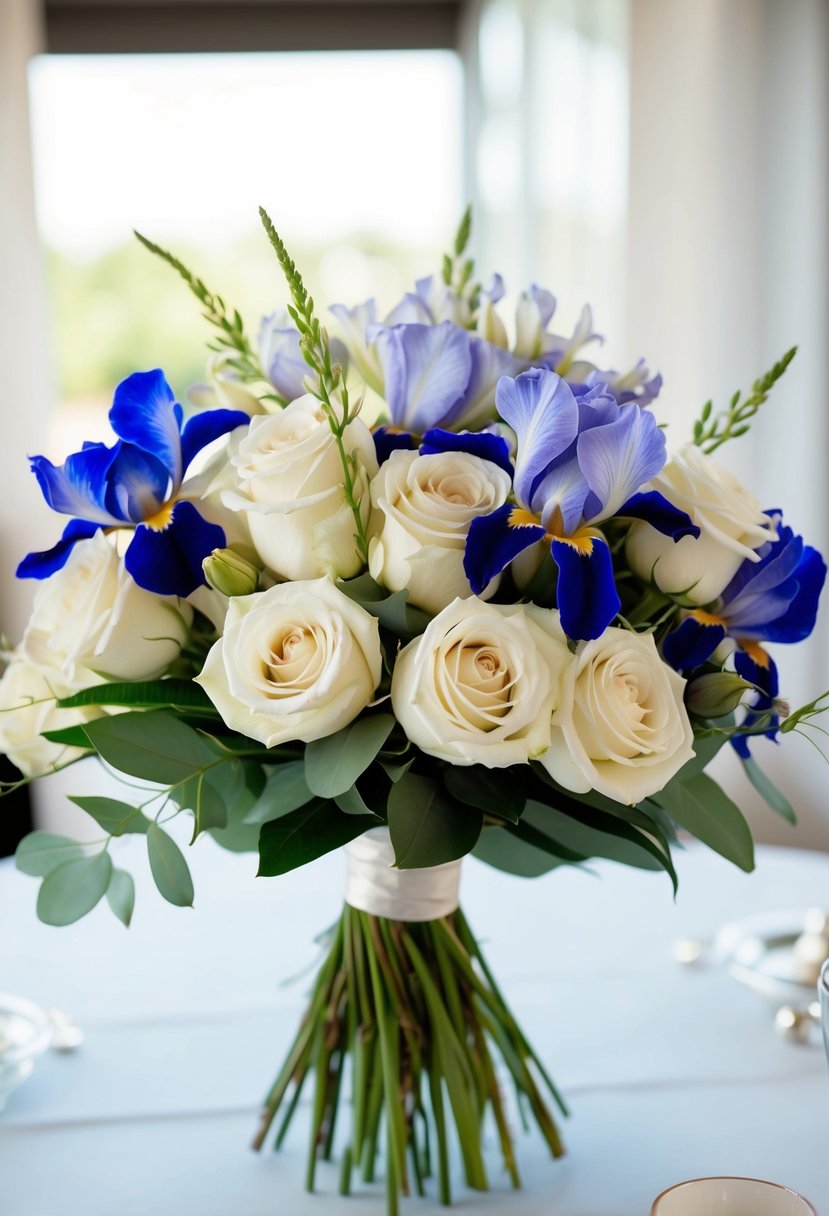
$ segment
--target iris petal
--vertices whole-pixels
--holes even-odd
[[[374,428],[372,433],[378,464],[383,464],[390,456],[392,452],[398,450],[411,451],[416,448],[416,439],[410,431],[398,431],[382,426]]]
[[[69,456],[62,467],[55,467],[45,456],[33,456],[30,462],[47,504],[55,511],[107,525],[125,522],[128,517],[113,513],[107,504],[108,473],[121,448],[120,443],[110,447],[99,443],[85,445],[82,450]]]
[[[569,386],[557,375],[544,369],[534,368],[512,379],[505,377],[499,381],[496,393],[496,404],[499,415],[516,431],[518,456],[516,462],[515,488],[520,501],[531,507],[535,485],[552,464],[574,441],[578,432],[578,406]]]
[[[16,577],[43,579],[48,577],[64,566],[75,543],[93,536],[102,525],[82,519],[72,519],[67,525],[60,540],[50,550],[30,553],[17,566]]]
[[[600,506],[587,516],[593,520],[605,519],[615,515],[632,494],[661,470],[666,460],[666,440],[653,415],[631,404],[619,408],[619,415],[615,421],[581,431],[577,445],[579,464]]]
[[[505,471],[510,477],[513,473],[513,467],[510,460],[508,444],[502,436],[485,432],[465,432],[456,433],[437,428],[430,428],[424,435],[419,450],[422,455],[436,454],[446,452],[465,452],[477,456],[494,464]]]
[[[180,429],[181,408],[176,406],[173,392],[160,369],[145,372],[136,372],[120,383],[116,389],[109,419],[114,430],[122,439],[151,454],[163,464],[175,488],[180,484],[182,473]]]
[[[819,598],[825,581],[827,570],[826,564],[820,553],[808,545],[804,550],[802,559],[795,572],[798,588],[796,595],[789,604],[784,615],[765,629],[764,636],[767,641],[793,643],[803,640],[811,634],[815,625]]]
[[[379,330],[376,340],[384,375],[385,395],[394,425],[410,428],[420,433],[444,420],[467,390],[472,368],[469,333],[447,322],[437,325],[406,324]]]
[[[635,494],[620,507],[617,514],[624,517],[644,520],[661,533],[677,541],[686,536],[700,537],[700,528],[693,524],[689,516],[671,503],[659,491],[648,491]]]
[[[167,499],[170,486],[169,474],[163,464],[153,456],[139,448],[127,443],[121,443],[107,474],[106,504],[115,516],[126,521],[138,523],[155,514]]]
[[[546,536],[544,526],[529,523],[513,527],[509,522],[515,508],[509,502],[488,515],[480,516],[473,520],[468,533],[464,557],[464,570],[474,593],[479,595],[493,578],[503,570],[513,558]]]
[[[241,426],[247,426],[250,422],[250,417],[242,411],[223,409],[212,409],[191,417],[185,425],[181,435],[181,456],[182,468],[186,470],[197,453],[213,441]]]
[[[181,501],[175,505],[169,525],[160,531],[141,524],[137,529],[125,555],[125,567],[139,585],[156,594],[186,596],[205,583],[202,562],[213,550],[224,546],[225,534],[221,527],[207,522],[189,501]]]
[[[588,551],[567,540],[554,540],[552,546],[552,556],[559,570],[557,597],[562,626],[567,635],[574,640],[588,640],[598,638],[613,620],[621,606],[613,574],[612,557],[608,546],[602,539],[594,538]]]
[[[709,659],[726,635],[726,628],[720,624],[707,624],[689,616],[679,626],[666,637],[663,643],[663,657],[677,671],[690,670],[700,665]]]
[[[756,696],[752,709],[747,714],[742,725],[750,727],[754,726],[762,716],[770,711],[779,692],[779,682],[776,664],[766,652],[760,651],[765,661],[760,665],[746,650],[739,650],[735,653],[734,660],[736,672],[745,679],[757,685],[763,691]],[[737,735],[731,739],[732,746],[744,760],[750,757],[749,740],[752,736]],[[779,723],[778,715],[772,715],[769,728],[762,733],[768,738],[775,740]]]

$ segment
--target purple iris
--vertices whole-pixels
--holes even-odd
[[[738,644],[734,659],[737,673],[762,690],[756,697],[746,721],[749,726],[761,715],[771,711],[779,690],[778,672],[774,661],[761,643],[766,642],[794,643],[809,637],[815,625],[819,598],[826,578],[826,565],[819,552],[804,543],[803,538],[781,523],[779,512],[767,512],[777,533],[777,539],[766,543],[757,552],[759,561],[745,560],[710,611],[694,610],[663,642],[663,655],[676,670],[688,671],[706,662],[727,636]],[[732,740],[736,749],[745,759],[749,756],[748,740],[744,735]],[[773,718],[766,733],[773,739],[776,733],[777,719]]]
[[[652,415],[633,404],[621,405],[603,385],[575,392],[557,373],[535,367],[513,379],[503,378],[497,386],[496,403],[500,416],[511,426],[517,437],[514,489],[515,501],[473,521],[467,540],[464,567],[473,590],[478,593],[521,552],[540,541],[548,541],[558,572],[557,599],[564,631],[574,640],[599,637],[620,609],[610,550],[597,525],[615,516],[643,519],[675,540],[700,534],[688,516],[655,491],[636,492],[662,469],[666,458],[665,438]]]
[[[195,416],[182,428],[183,412],[161,370],[134,373],[117,387],[108,420],[119,439],[111,448],[101,443],[87,443],[57,468],[44,456],[31,457],[31,465],[48,505],[57,512],[73,516],[59,541],[50,551],[29,554],[18,566],[17,577],[46,578],[64,565],[74,544],[101,529],[130,528],[135,532],[125,554],[125,567],[139,585],[157,594],[185,596],[204,583],[202,559],[225,542],[223,529],[205,520],[190,501],[176,501],[183,477],[196,454],[215,439],[250,421],[245,412],[222,409],[209,410]]]

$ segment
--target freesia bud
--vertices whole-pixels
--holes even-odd
[[[228,597],[246,596],[256,591],[260,573],[258,565],[247,556],[238,551],[242,546],[236,548],[217,548],[202,563],[204,573],[208,582],[213,589]],[[246,553],[252,555],[252,551],[245,547]]]
[[[703,675],[690,682],[686,690],[685,701],[688,710],[698,716],[708,718],[716,718],[723,717],[735,710],[746,693],[752,690],[752,686],[735,673],[724,671]]]

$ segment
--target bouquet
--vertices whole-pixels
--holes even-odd
[[[690,440],[668,456],[665,433],[650,408],[662,385],[642,360],[623,375],[588,361],[582,349],[598,339],[586,306],[572,335],[554,333],[555,297],[535,285],[520,294],[511,335],[501,315],[502,279],[481,286],[468,254],[469,212],[442,267],[382,317],[374,301],[330,308],[340,336],[330,337],[280,237],[263,211],[263,225],[285,277],[291,304],[265,319],[255,344],[240,317],[172,255],[139,237],[183,277],[215,332],[207,379],[180,405],[161,370],[136,372],[117,387],[109,416],[116,442],[90,441],[58,467],[40,455],[30,461],[48,506],[70,519],[53,548],[23,558],[18,575],[40,580],[29,625],[0,682],[0,745],[29,781],[95,756],[111,771],[145,783],[136,797],[73,796],[101,831],[96,841],[32,832],[18,846],[17,867],[41,879],[36,911],[50,925],[70,924],[103,900],[127,926],[134,908],[133,878],[114,862],[113,837],[144,835],[152,875],[163,898],[186,907],[194,900],[189,866],[168,825],[181,814],[228,849],[258,851],[260,876],[276,876],[346,846],[346,899],[300,1027],[263,1108],[258,1147],[282,1110],[275,1141],[281,1144],[308,1077],[313,1080],[307,1186],[313,1189],[315,1162],[341,1148],[341,1192],[384,1167],[389,1211],[434,1173],[441,1200],[450,1202],[450,1145],[456,1143],[469,1187],[488,1187],[482,1129],[491,1118],[508,1176],[520,1185],[505,1078],[513,1084],[522,1121],[534,1120],[554,1157],[563,1151],[552,1108],[564,1104],[501,994],[457,901],[460,860],[470,852],[498,869],[529,877],[598,857],[676,877],[671,855],[684,829],[746,871],[754,866],[751,833],[738,807],[704,769],[723,744],[735,747],[749,780],[778,813],[794,818],[788,801],[756,764],[752,743],[810,727],[823,697],[792,713],[779,694],[777,666],[766,644],[799,642],[812,632],[826,565],[776,510],[768,511],[717,459],[724,443],[743,434],[795,352],[720,410],[704,405]],[[350,1124],[338,1141],[336,1119],[350,1096]]]

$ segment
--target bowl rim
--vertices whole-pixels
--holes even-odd
[[[730,1181],[759,1183],[770,1188],[779,1190],[799,1200],[805,1205],[807,1213],[817,1216],[816,1210],[808,1199],[800,1193],[783,1184],[772,1182],[768,1180],[738,1175],[713,1175],[687,1179],[674,1184],[656,1196],[651,1207],[651,1216],[659,1216],[657,1205],[662,1200],[681,1188],[693,1183],[711,1181]]]
[[[44,1052],[51,1044],[53,1029],[49,1015],[43,1008],[27,998],[21,997],[11,993],[0,991],[0,1012],[6,1011],[27,1019],[31,1023],[34,1032],[30,1042],[9,1048],[0,1055],[0,1063],[18,1064],[24,1061],[33,1059]]]

